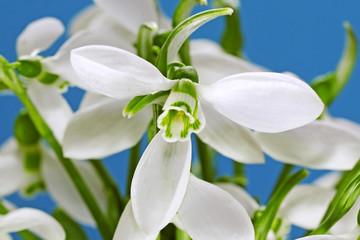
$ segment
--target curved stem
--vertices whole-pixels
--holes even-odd
[[[101,234],[105,240],[110,240],[112,237],[112,231],[107,219],[98,204],[90,190],[88,186],[73,163],[70,159],[64,157],[61,145],[57,140],[51,130],[41,116],[32,102],[28,96],[19,79],[17,75],[13,69],[5,69],[1,69],[4,71],[6,79],[2,79],[4,83],[10,87],[18,97],[24,106],[27,110],[35,126],[40,134],[41,134],[42,138],[46,140],[49,145],[53,150],[57,156],[60,162],[68,174],[69,174],[70,178],[87,206],[97,224],[98,227]]]

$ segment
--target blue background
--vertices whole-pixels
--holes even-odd
[[[344,34],[343,23],[346,19],[351,23],[355,32],[360,35],[360,0],[348,0],[344,1],[336,0],[271,0],[242,0],[242,25],[245,38],[245,53],[251,61],[277,72],[289,71],[293,72],[308,82],[317,76],[334,70],[341,55],[344,43]],[[10,1],[0,0],[0,54],[12,61],[16,60],[15,47],[16,38],[27,24],[41,17],[50,16],[57,17],[67,26],[74,15],[86,6],[91,4],[91,0],[64,0],[60,1],[50,0],[22,0]],[[360,67],[358,63],[349,83],[339,97],[330,108],[330,113],[334,116],[343,117],[359,123],[360,119],[359,103],[360,97]],[[281,168],[282,164],[267,158],[267,163],[263,165],[246,166],[246,171],[250,179],[249,188],[250,193],[260,198],[261,202],[265,203]],[[11,96],[0,96],[0,143],[2,143],[12,135],[12,124],[21,106],[18,100]],[[126,177],[126,161],[118,161],[119,157],[124,157],[128,153],[121,153],[104,161],[123,191]],[[49,212],[53,209],[54,205],[46,194],[41,194],[31,200],[24,201],[15,193],[8,198],[19,206],[27,206],[39,208]],[[218,19],[201,28],[193,34],[194,38],[204,37],[218,41],[224,24],[223,19]],[[221,174],[231,173],[231,161],[220,156],[216,161],[220,176]],[[75,109],[83,93],[77,90],[72,90],[66,94],[72,105]],[[171,15],[178,1],[160,0],[167,15]],[[310,176],[304,182],[310,182],[325,171],[312,171]],[[64,36],[46,53],[53,54],[66,37]],[[95,230],[88,229],[90,239],[101,239]],[[302,231],[295,229],[292,234],[291,239],[301,236]],[[200,10],[206,8],[196,8]]]

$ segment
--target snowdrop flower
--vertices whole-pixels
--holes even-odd
[[[74,186],[70,178],[62,166],[51,151],[41,143],[37,146],[20,146],[15,139],[10,139],[4,144],[0,150],[0,159],[1,163],[0,172],[0,196],[6,196],[16,191],[20,190],[27,195],[32,195],[38,190],[44,190],[45,187],[56,202],[71,216],[75,219],[83,223],[94,226],[95,223]],[[82,162],[74,161],[74,163],[84,178],[92,187],[90,188],[96,199],[104,211],[106,211],[107,201],[105,189],[101,180],[93,168],[87,162]],[[37,163],[29,160],[25,161],[26,150],[31,148],[33,153],[38,154]]]
[[[288,163],[318,169],[343,170],[348,170],[352,168],[360,158],[360,129],[359,125],[344,119],[334,119],[327,117],[323,120],[317,120],[305,126],[295,129],[279,133],[263,133],[257,132],[255,136],[265,153],[277,160]]]
[[[135,42],[140,26],[147,22],[157,22],[160,28],[169,29],[171,24],[169,19],[159,11],[155,1],[141,0],[125,1],[127,0],[94,0],[95,5],[89,7],[79,14],[73,21],[70,27],[71,34],[86,30],[87,31],[98,35],[102,35],[106,37],[116,37],[121,41],[131,43]]]
[[[138,96],[157,93],[163,96],[168,94],[163,108],[164,112],[160,116],[158,120],[158,127],[162,130],[154,138],[144,153],[135,172],[132,187],[131,195],[135,218],[140,227],[148,234],[154,233],[164,227],[175,214],[184,196],[190,170],[191,161],[191,147],[190,136],[191,132],[200,132],[205,124],[205,119],[218,118],[227,118],[236,123],[256,130],[268,132],[278,132],[301,126],[313,120],[322,112],[323,106],[322,102],[309,86],[303,82],[291,76],[275,73],[247,73],[229,76],[207,86],[206,79],[198,84],[194,83],[187,79],[171,80],[166,78],[150,63],[126,51],[112,47],[100,46],[87,46],[72,51],[72,64],[80,79],[86,84],[97,92],[116,99],[125,100]],[[67,140],[67,134],[72,132],[71,123],[65,134],[64,141],[65,155],[70,144]],[[132,116],[136,112],[124,111],[128,116]],[[246,159],[243,162],[253,162],[258,160]],[[202,105],[210,108],[203,112]],[[102,111],[112,112],[110,108]]]
[[[21,208],[19,209],[13,210],[8,213],[4,215],[0,215],[0,238],[6,240],[10,240],[12,239],[9,234],[10,233],[16,232],[24,230],[29,230],[45,240],[65,240],[65,232],[60,224],[51,216],[39,210],[30,208]]]
[[[236,239],[242,239],[251,240],[255,238],[254,231],[251,221],[244,208],[230,195],[216,186],[190,175],[189,181],[184,198],[177,212],[175,224],[188,233],[191,238],[195,240]],[[131,200],[126,207],[118,224],[114,240],[147,240],[156,239],[158,232],[148,235],[143,232],[135,221]]]
[[[294,187],[285,198],[280,207],[277,218],[281,219],[280,224],[277,229],[270,231],[267,239],[285,238],[290,230],[290,225],[292,224],[305,229],[315,229],[319,224],[331,200],[335,194],[336,190],[314,185],[307,184]],[[245,207],[250,217],[254,216],[255,212],[261,208],[257,202],[242,188],[230,183],[219,183],[215,184],[230,194]]]

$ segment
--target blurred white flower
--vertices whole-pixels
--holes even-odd
[[[5,196],[19,190],[28,195],[32,195],[34,191],[46,189],[56,202],[73,218],[83,223],[94,226],[95,223],[90,213],[84,204],[82,199],[62,165],[58,161],[52,152],[40,142],[37,146],[21,146],[14,139],[10,139],[4,144],[0,150],[0,160],[1,164],[0,169],[0,196]],[[73,161],[73,162],[86,182],[91,186],[90,189],[104,212],[107,210],[107,197],[103,183],[94,169],[86,162]],[[40,158],[37,169],[30,170],[26,169],[24,162],[26,147],[29,147],[38,152]]]
[[[38,236],[45,240],[65,240],[65,232],[60,224],[51,216],[39,210],[30,208],[19,208],[21,209],[12,210],[8,213],[4,215],[0,215],[0,238],[6,240],[10,240],[12,239],[9,234],[10,233],[16,232],[24,230],[28,230],[34,233]]]

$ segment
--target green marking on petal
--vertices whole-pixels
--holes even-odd
[[[164,136],[166,140],[170,142],[179,141],[184,141],[190,138],[190,134],[200,129],[201,123],[199,119],[197,119],[198,107],[198,103],[196,89],[194,85],[191,81],[186,79],[182,79],[177,83],[171,91],[169,96],[166,101],[163,108],[164,112],[159,116],[158,121],[158,128],[164,130]]]

